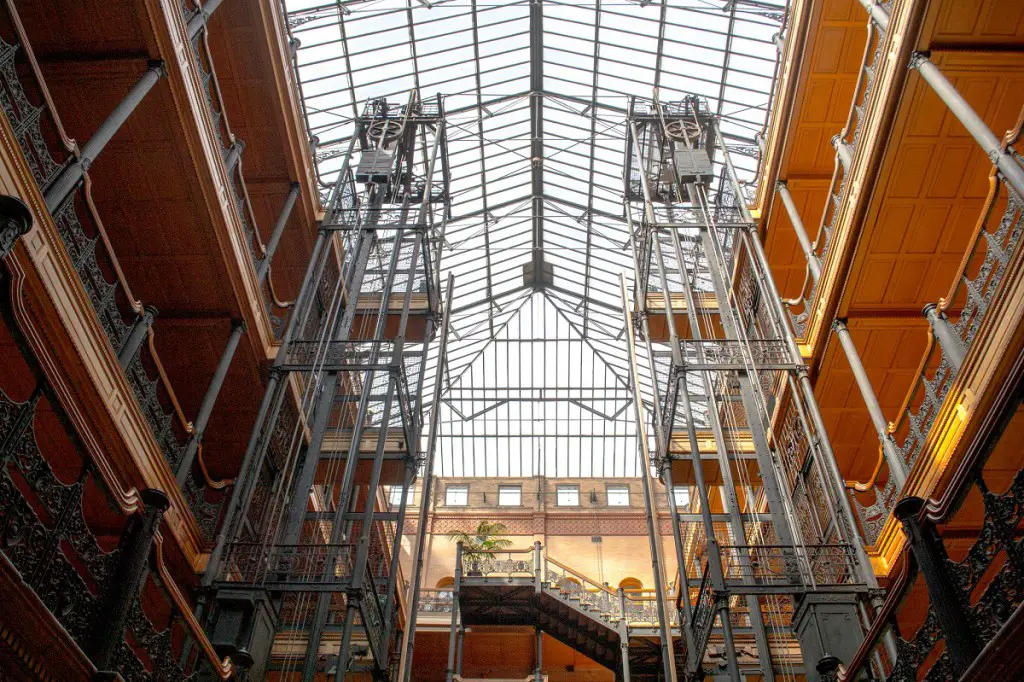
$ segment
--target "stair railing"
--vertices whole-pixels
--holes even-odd
[[[615,623],[622,619],[624,615],[620,605],[617,592],[606,585],[602,584],[554,559],[544,555],[544,582],[552,589],[557,590],[564,599],[578,600],[581,608],[595,613],[608,623]]]

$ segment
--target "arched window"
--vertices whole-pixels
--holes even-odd
[[[450,576],[444,577],[439,580],[436,585],[436,589],[441,589],[450,588],[454,586],[454,578]]]
[[[638,592],[643,589],[643,585],[641,581],[632,577],[627,577],[620,581],[619,586],[621,588],[627,593],[634,592]]]

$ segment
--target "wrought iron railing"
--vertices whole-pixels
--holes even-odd
[[[307,585],[309,589],[314,589],[317,584],[345,581],[352,576],[355,545],[351,543],[333,544],[307,544],[273,545],[257,542],[237,542],[228,544],[218,577],[218,581],[251,585],[282,584]]]
[[[961,607],[980,650],[993,639],[1024,600],[1024,540],[1018,533],[1024,517],[1024,470],[1020,470],[1004,493],[990,491],[982,472],[967,483],[969,494],[962,496],[946,496],[949,500],[980,496],[984,516],[974,542],[959,560],[943,559],[938,563],[950,574],[954,593],[946,598]],[[846,681],[884,679],[894,682],[957,679],[935,606],[925,594],[924,581],[907,549],[899,573],[894,576],[888,596],[863,644],[847,668],[840,670],[837,679]],[[956,523],[960,509],[954,508],[933,518],[928,509],[925,524]],[[895,639],[895,646],[885,644],[887,636]],[[922,614],[921,598],[930,603]]]
[[[835,139],[837,143],[847,146],[851,160],[861,135],[867,124],[869,99],[875,83],[877,67],[880,63],[881,51],[885,36],[875,23],[869,21],[864,53],[848,115],[842,130]],[[840,208],[847,196],[849,172],[841,161],[837,151],[828,193],[819,227],[812,244],[815,256],[823,263],[831,248]],[[816,304],[817,285],[807,266],[801,292],[796,298],[786,301],[790,321],[797,337],[805,337],[810,317]]]
[[[956,340],[965,352],[969,351],[1012,262],[1020,258],[1020,247],[1024,230],[1024,201],[996,174],[992,174],[990,190],[979,221],[949,293],[939,302],[938,313],[956,319],[951,328]],[[948,351],[942,347],[930,329],[924,354],[918,368],[916,377],[899,411],[897,420],[889,425],[888,430],[895,442],[898,453],[910,470],[915,466],[926,446],[930,432],[957,375]],[[880,448],[873,476],[866,482],[849,482],[866,542],[872,544],[878,539],[900,494]]]
[[[86,520],[85,509],[107,508],[105,513],[125,521],[120,509],[106,497],[106,491],[91,462],[79,452],[78,472],[68,484],[57,476],[37,437],[36,425],[40,409],[60,411],[60,406],[49,401],[41,387],[24,402],[16,402],[0,391],[0,507],[3,555],[82,651],[94,652],[99,635],[109,623],[109,603],[113,596],[131,588],[118,582],[123,540],[96,537]],[[120,640],[120,652],[115,654],[116,668],[124,679],[193,679],[201,665],[213,665],[219,673],[231,670],[230,663],[220,662],[196,622],[183,622],[182,606],[187,606],[163,563],[157,546],[158,573],[152,574],[140,597],[134,599],[126,625],[131,637]],[[187,656],[188,640],[197,639],[202,653]],[[158,620],[150,614],[157,603],[164,615]],[[62,470],[67,471],[66,453],[61,453]],[[170,630],[177,625],[174,642]]]
[[[66,135],[16,11],[11,3],[7,3],[4,25],[0,27],[0,102],[35,180],[43,194],[53,185],[63,169],[81,154],[77,144]],[[141,324],[148,313],[132,293],[92,198],[92,181],[86,170],[83,181],[53,212],[54,222],[87,295],[115,354],[122,351],[134,326]],[[125,374],[168,465],[173,472],[180,460],[192,426],[185,417],[154,345],[153,329],[149,327],[146,340],[126,365]],[[219,502],[209,500],[201,482],[192,481],[186,497],[205,537],[212,540],[219,513]]]
[[[234,135],[229,124],[208,41],[208,31],[205,27],[190,41],[203,88],[208,111],[223,160],[228,160],[233,145],[243,145]],[[267,258],[267,250],[261,239],[243,171],[241,157],[231,168],[227,168],[234,211],[239,220],[254,269],[258,269],[263,260]],[[280,300],[274,288],[273,276],[271,267],[262,286],[263,304],[275,334],[278,338],[282,334],[287,311],[293,303]],[[182,0],[182,10],[186,27],[190,18],[200,11],[198,0]]]
[[[417,604],[417,611],[421,613],[451,613],[453,606],[453,593],[451,589],[439,588],[420,588],[420,598]]]

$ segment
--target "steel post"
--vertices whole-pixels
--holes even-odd
[[[210,417],[242,336],[247,331],[244,321],[233,322],[233,328],[212,377],[203,399],[197,416],[193,424],[193,429],[177,471],[176,478],[179,486],[183,485],[192,468],[192,464],[203,436]]]
[[[449,640],[448,657],[446,671],[446,682],[452,682],[455,674],[456,638],[460,617],[460,610],[459,605],[463,564],[463,544],[460,540],[456,546],[456,559],[452,597],[452,611]]]
[[[639,374],[636,365],[636,352],[630,317],[625,275],[620,278],[620,292],[622,304],[626,315],[626,335],[628,342],[628,364],[632,385],[634,414],[640,446],[638,450],[639,470],[644,498],[645,514],[655,587],[656,604],[658,612],[663,670],[666,680],[676,680],[674,648],[668,616],[664,603],[665,593],[663,567],[661,556],[660,536],[656,526],[650,482],[650,468],[651,462],[647,443],[642,426],[645,422],[641,402],[641,390]]]
[[[195,39],[198,35],[205,27],[210,17],[218,7],[222,4],[223,0],[206,0],[199,9],[188,21],[187,26],[187,30],[190,41]]]
[[[150,554],[155,534],[158,530],[164,513],[169,508],[169,500],[161,490],[149,489],[140,493],[144,508],[142,515],[133,518],[122,543],[120,562],[112,584],[116,588],[110,590],[110,600],[106,608],[102,631],[98,633],[95,650],[91,658],[97,669],[101,671],[110,669],[115,665],[118,652],[124,644],[124,633],[132,610],[139,597],[149,570]]]
[[[624,588],[618,587],[617,592],[619,611],[621,617],[618,624],[618,628],[620,639],[621,663],[622,671],[621,678],[622,682],[630,682],[629,640],[629,628],[625,602]]]
[[[421,580],[423,570],[427,520],[433,501],[433,465],[440,425],[440,412],[435,406],[431,411],[426,455],[424,459],[424,479],[415,540],[411,555],[412,577],[411,575],[412,595],[408,601],[407,626],[403,635],[403,642],[398,681],[409,682],[411,673],[411,664],[421,587]],[[446,287],[445,306],[440,331],[441,335],[436,369],[432,405],[439,406],[447,357],[448,330],[450,325],[454,280],[453,275],[449,274]]]
[[[243,140],[235,138],[232,143],[225,152],[223,160],[227,173],[230,176],[239,163],[241,156],[246,146]]]
[[[905,497],[895,505],[894,514],[901,522],[917,564],[925,579],[930,603],[944,637],[945,647],[957,678],[964,674],[981,652],[981,646],[974,630],[965,600],[970,598],[958,588],[956,578],[948,571],[949,559],[942,541],[931,521],[920,519],[926,502],[919,497]]]
[[[118,362],[123,370],[127,370],[141,349],[143,343],[147,338],[158,310],[153,306],[146,305],[136,318],[132,328],[118,352]]]
[[[458,637],[456,663],[456,675],[461,677],[463,668],[464,639],[466,630],[464,626],[460,623],[458,630]]]
[[[291,186],[270,238],[266,246],[266,254],[257,267],[257,281],[261,286],[269,273],[272,260],[289,219],[301,191],[301,184],[295,181]]]
[[[1007,183],[1017,193],[1018,197],[1024,197],[1024,169],[1003,147],[1000,141],[965,99],[925,53],[917,52],[911,58],[910,67],[916,69],[954,115],[964,126],[1004,177]]]
[[[940,311],[936,303],[930,303],[924,307],[923,312],[931,327],[933,334],[940,346],[942,353],[947,359],[954,373],[958,372],[963,363],[966,353],[966,349],[961,338],[957,335],[944,311]]]
[[[844,170],[849,171],[852,161],[852,148],[842,139],[840,135],[834,135],[831,141],[843,166]]]
[[[807,261],[808,267],[815,283],[820,279],[821,269],[821,263],[814,250],[796,206],[788,189],[786,181],[778,181],[775,186],[778,193],[786,209],[798,241]]]
[[[398,587],[397,582],[401,545],[405,520],[412,491],[411,487],[416,473],[416,461],[410,458],[406,460],[403,484],[403,493],[399,508],[398,515],[395,525],[395,541],[397,546],[392,548],[387,585],[385,594],[393,595]],[[385,650],[390,643],[392,629],[391,625],[396,604],[394,599],[389,599],[386,606],[384,617],[386,631]]]
[[[883,453],[889,466],[890,474],[894,479],[898,491],[903,489],[909,472],[906,462],[899,453],[888,430],[888,424],[883,414],[870,380],[860,358],[859,353],[844,320],[837,318],[832,324],[850,365],[856,382],[860,391],[883,449]]]
[[[859,0],[860,4],[867,10],[871,18],[878,26],[883,33],[887,32],[889,23],[889,14],[885,9],[872,0]]]
[[[89,140],[82,146],[80,155],[59,176],[46,192],[44,197],[48,210],[55,212],[73,192],[96,158],[156,84],[167,73],[163,63],[158,61],[151,64],[125,97],[104,121]]]
[[[535,629],[535,663],[534,682],[541,682],[543,679],[543,657],[542,657],[543,633],[541,629],[538,625]]]

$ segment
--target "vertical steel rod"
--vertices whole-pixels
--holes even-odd
[[[783,202],[797,238],[805,257],[812,276],[816,283],[820,278],[821,270],[820,261],[813,248],[800,215],[789,191],[786,181],[778,181],[775,188]]]
[[[903,490],[909,471],[905,461],[899,453],[888,431],[888,423],[884,416],[876,395],[851,335],[844,321],[837,318],[832,324],[850,365],[856,382],[860,391],[883,449],[883,452],[898,490]]]

